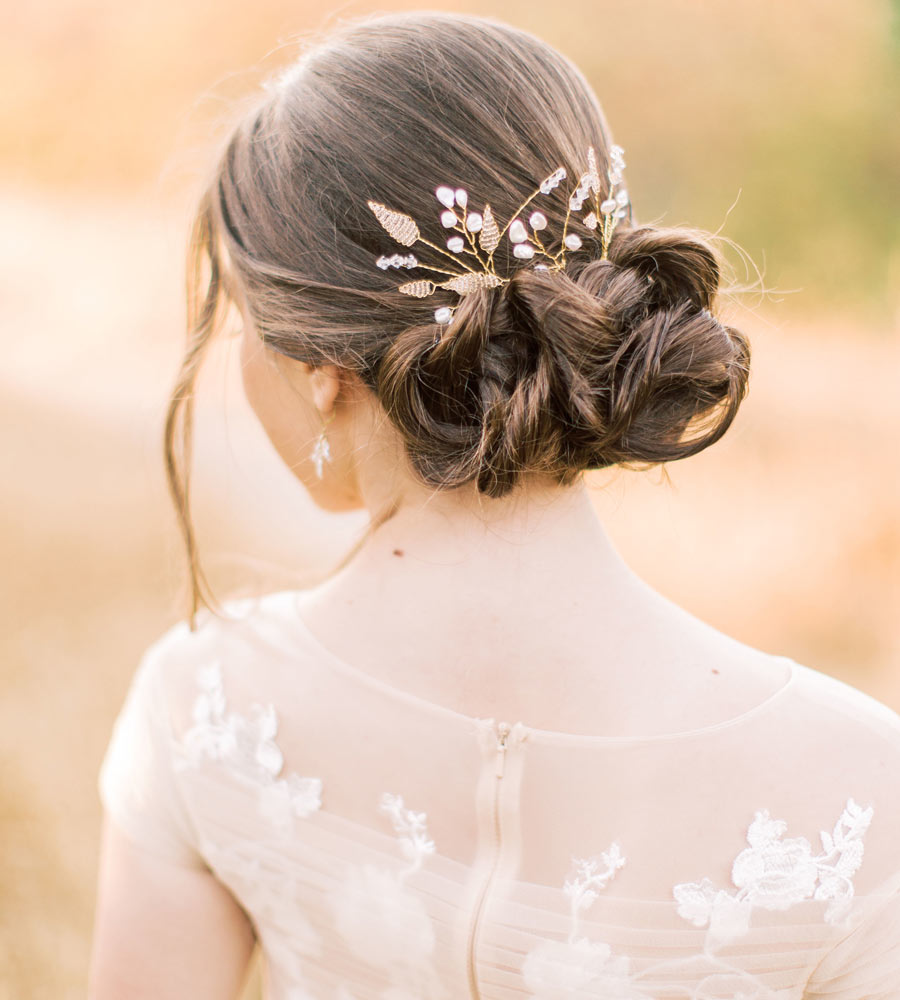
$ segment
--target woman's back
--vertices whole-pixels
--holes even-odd
[[[716,724],[628,737],[533,729],[528,719],[469,716],[396,687],[331,653],[306,623],[316,592],[285,591],[229,604],[234,622],[206,616],[196,633],[178,624],[149,649],[102,774],[102,795],[111,815],[148,849],[185,864],[210,867],[250,916],[264,951],[271,998],[466,997],[892,997],[900,991],[900,866],[897,849],[900,808],[894,785],[900,764],[900,717],[860,692],[784,657],[759,657],[781,681],[765,699]]]

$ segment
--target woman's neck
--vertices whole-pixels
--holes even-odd
[[[514,596],[531,594],[531,608],[552,596],[551,605],[586,593],[610,605],[641,584],[619,555],[606,534],[583,480],[567,487],[530,484],[512,496],[498,500],[478,496],[474,491],[439,491],[400,503],[396,513],[378,527],[353,559],[331,581],[343,593],[377,593],[392,601],[403,599],[407,604],[442,605],[450,615],[474,607],[484,610],[507,605]]]
[[[783,682],[783,664],[776,664],[778,672],[742,669],[759,661],[758,654],[703,623],[664,598],[629,569],[608,538],[582,481],[571,487],[523,493],[514,499],[483,504],[445,492],[422,504],[403,503],[341,570],[327,579],[305,603],[304,619],[340,659],[362,666],[390,684],[470,715],[528,718],[538,727],[575,732],[673,731],[722,721],[761,701]],[[660,693],[648,703],[647,691]]]

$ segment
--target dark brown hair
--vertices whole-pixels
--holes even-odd
[[[435,188],[463,186],[503,220],[559,165],[574,179],[583,174],[588,146],[596,148],[601,177],[608,167],[609,132],[597,99],[579,69],[551,47],[529,33],[489,19],[429,12],[370,17],[343,25],[306,52],[235,127],[199,207],[191,247],[188,347],[168,411],[165,432],[167,471],[188,554],[192,590],[191,619],[204,596],[189,508],[192,390],[206,348],[238,286],[260,337],[270,349],[317,366],[329,362],[356,374],[378,399],[402,437],[411,466],[424,483],[446,490],[473,482],[488,497],[506,496],[526,472],[544,472],[566,486],[584,471],[619,464],[666,462],[694,454],[718,439],[731,423],[748,386],[749,350],[745,337],[717,320],[711,312],[720,283],[720,260],[708,235],[691,229],[638,226],[630,216],[619,223],[604,261],[598,238],[567,257],[565,271],[536,270],[516,259],[502,243],[493,259],[508,284],[461,297],[452,323],[435,347],[434,306],[457,304],[453,291],[419,300],[396,292],[408,273],[376,268],[376,257],[397,250],[366,204],[370,199],[407,213],[422,224],[436,217]],[[540,200],[550,233],[562,231],[569,189],[564,185]],[[180,418],[181,456],[176,451]]]

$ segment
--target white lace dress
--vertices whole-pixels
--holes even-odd
[[[268,1000],[714,1000],[767,1000],[810,997],[849,1000],[900,999],[900,716],[858,690],[785,658],[784,685],[760,705],[723,724],[647,738],[590,737],[531,728],[522,722],[468,717],[392,687],[329,653],[302,623],[303,591],[285,591],[227,605],[242,620],[225,623],[203,611],[197,632],[176,624],[146,651],[118,720],[100,774],[100,797],[113,820],[146,850],[180,864],[213,870],[252,919],[263,953]]]

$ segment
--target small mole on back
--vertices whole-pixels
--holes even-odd
[[[719,669],[715,668],[712,668],[712,673],[717,675],[720,673]]]
[[[394,549],[392,554],[399,557],[404,555],[403,551],[400,549]]]

